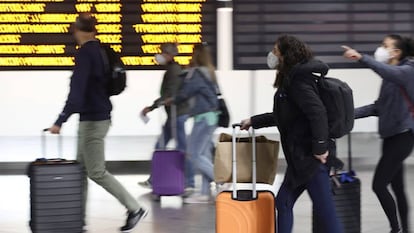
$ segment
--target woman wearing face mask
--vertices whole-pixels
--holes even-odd
[[[293,228],[293,206],[302,193],[307,190],[312,200],[318,218],[322,221],[326,232],[333,233],[342,233],[343,229],[337,218],[330,185],[329,173],[327,163],[335,157],[334,144],[329,138],[328,120],[326,110],[318,94],[318,89],[316,78],[313,74],[326,75],[329,69],[327,65],[318,60],[314,59],[312,52],[308,46],[293,36],[285,35],[278,38],[272,51],[268,56],[268,64],[270,68],[278,70],[274,85],[277,89],[274,99],[274,107],[272,113],[261,114],[242,121],[243,129],[277,126],[280,132],[282,145],[288,166],[283,183],[276,198],[278,214],[278,233],[291,233]]]
[[[404,160],[411,154],[414,144],[414,109],[414,62],[409,60],[410,56],[414,56],[414,41],[410,38],[404,38],[398,35],[387,35],[383,41],[382,46],[377,49],[375,53],[375,59],[367,55],[361,54],[355,50],[344,45],[345,52],[344,56],[349,59],[358,61],[372,69],[375,72],[383,79],[381,90],[378,100],[373,104],[356,109],[355,114],[355,118],[362,118],[372,116],[379,116],[379,133],[383,139],[382,150],[382,156],[377,166],[373,182],[373,189],[379,200],[389,221],[392,233],[398,232],[409,233],[409,209],[405,192],[404,177]],[[390,183],[396,198],[396,202],[388,189]],[[397,212],[397,204],[401,226],[399,223]]]

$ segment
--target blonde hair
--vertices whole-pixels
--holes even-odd
[[[200,66],[208,68],[209,72],[214,83],[217,83],[217,78],[215,72],[215,68],[210,50],[208,46],[203,44],[199,44],[194,47],[192,58],[190,65],[192,67],[200,67]]]

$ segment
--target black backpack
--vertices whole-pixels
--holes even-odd
[[[354,124],[354,107],[353,94],[352,90],[348,85],[348,84],[338,79],[325,77],[321,77],[315,76],[318,84],[319,94],[321,99],[324,104],[327,111],[329,130],[329,136],[332,138],[340,138],[350,133],[353,128]]]
[[[125,66],[120,57],[109,45],[101,45],[101,51],[104,62],[105,69],[105,73],[109,80],[108,85],[108,94],[111,96],[120,94],[125,90],[126,86],[127,78],[126,73]]]

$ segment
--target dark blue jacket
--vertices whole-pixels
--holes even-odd
[[[364,54],[360,62],[366,65],[379,75],[383,80],[378,100],[373,104],[358,108],[355,111],[355,118],[362,118],[372,116],[379,116],[379,133],[382,138],[390,137],[408,130],[412,130],[414,133],[414,118],[410,113],[410,106],[406,98],[404,98],[402,88],[406,91],[409,96],[410,101],[414,104],[414,62],[407,59],[402,60],[398,66],[385,64],[378,62],[373,58]]]
[[[112,105],[110,101],[110,97],[108,93],[108,84],[109,80],[104,73],[104,64],[101,52],[100,41],[90,41],[82,45],[75,56],[75,64],[72,77],[71,76],[70,91],[66,103],[62,112],[55,123],[55,125],[61,126],[73,113],[80,113],[80,121],[98,121],[110,119],[110,114],[112,109]]]
[[[174,100],[175,104],[179,104],[186,101],[189,101],[189,114],[192,116],[204,113],[218,110],[218,105],[217,90],[216,85],[213,80],[207,69],[208,68],[200,67],[191,69],[187,74],[185,79],[179,91]]]

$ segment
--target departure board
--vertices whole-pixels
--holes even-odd
[[[400,34],[406,36],[414,36],[414,0],[408,0],[274,0],[233,0],[234,48],[234,65],[236,69],[267,69],[266,60],[267,54],[273,47],[277,37],[283,34],[290,34],[296,36],[308,44],[318,58],[327,63],[334,68],[355,68],[362,67],[359,63],[348,61],[342,57],[343,49],[339,46],[344,45],[351,46],[362,52],[372,55],[387,34]]]
[[[0,5],[0,70],[40,69],[71,69],[74,64],[74,56],[77,46],[71,32],[71,27],[79,13],[87,12],[93,14],[98,22],[97,28],[98,38],[102,43],[110,44],[115,51],[120,53],[122,59],[128,69],[159,69],[153,55],[160,52],[160,44],[168,42],[178,43],[179,55],[175,58],[178,63],[185,66],[189,63],[195,44],[206,42],[211,45],[213,53],[215,53],[216,41],[216,5],[215,0],[63,0],[1,0]]]

